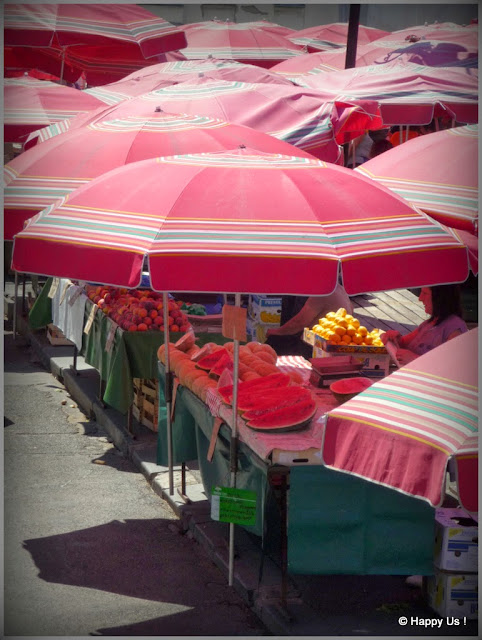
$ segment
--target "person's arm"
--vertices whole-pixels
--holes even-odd
[[[311,327],[314,321],[317,320],[324,307],[324,304],[322,298],[314,297],[309,297],[300,311],[283,325],[279,327],[268,329],[266,336],[275,335],[282,336],[293,335],[301,331],[306,327]]]

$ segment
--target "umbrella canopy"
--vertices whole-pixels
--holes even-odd
[[[470,511],[477,511],[477,464],[473,462],[477,455],[478,417],[478,369],[477,365],[478,341],[478,329],[474,329],[441,345],[381,380],[328,414],[323,437],[322,456],[325,466],[347,472],[425,500],[435,507],[440,506],[445,496],[446,469],[449,457],[457,455],[459,467],[459,490],[463,506]]]
[[[43,126],[73,118],[80,113],[84,113],[102,106],[102,102],[97,98],[82,92],[76,89],[52,82],[40,80],[30,77],[4,79],[4,142],[19,142],[29,134]]]
[[[384,38],[368,44],[357,47],[355,67],[364,67],[372,65],[382,65],[393,62],[411,63],[433,67],[478,67],[478,46],[476,45],[434,40],[422,40],[415,42],[409,42],[404,39],[388,39]],[[311,72],[319,73],[324,71],[345,70],[346,51],[341,49],[335,52],[326,51],[308,54],[284,61],[274,66],[271,70],[287,76],[295,80],[298,75]]]
[[[100,88],[90,88],[85,91],[97,97],[108,104],[114,104],[128,98],[137,96],[158,89],[185,82],[195,81],[202,75],[208,78],[235,82],[280,84],[293,87],[294,83],[287,78],[257,66],[230,61],[209,58],[205,60],[192,60],[158,63],[134,72],[117,82],[106,85]]]
[[[296,44],[307,47],[308,52],[332,50],[346,47],[348,35],[348,23],[333,23],[331,24],[319,25],[300,30],[288,36],[288,39]],[[382,37],[387,36],[389,32],[359,24],[357,41],[358,45],[367,44]]]
[[[269,135],[244,126],[203,116],[154,112],[148,116],[130,117],[100,121],[89,126],[68,131],[28,150],[16,157],[4,167],[4,240],[10,240],[22,229],[26,220],[84,184],[110,170],[129,163],[156,157],[160,154],[167,156],[180,154],[221,151],[235,148],[241,144],[260,151],[311,158],[309,154]]]
[[[202,77],[191,83],[183,83],[148,93],[97,112],[90,117],[81,117],[71,124],[70,128],[81,126],[101,119],[152,114],[157,107],[171,113],[188,113],[192,115],[203,115],[251,127],[269,134],[302,149],[318,158],[331,162],[341,162],[342,154],[339,144],[358,135],[367,128],[380,128],[382,124],[378,111],[378,103],[371,101],[325,103],[320,94],[315,90],[271,84],[230,82]],[[57,132],[45,132],[44,138]]]
[[[4,40],[6,47],[21,48],[23,61],[31,66],[42,64],[41,69],[68,79],[73,83],[83,70],[89,84],[102,84],[119,79],[128,73],[151,62],[160,62],[159,56],[173,49],[182,49],[186,44],[185,35],[181,30],[143,8],[132,4],[6,4],[4,12]]]
[[[444,224],[474,233],[477,227],[478,213],[478,125],[453,128],[420,136],[379,155],[360,166],[356,170],[392,190]]]
[[[213,21],[182,26],[186,36],[187,45],[182,51],[182,56],[186,59],[204,59],[213,56],[217,58],[249,63],[268,68],[284,60],[303,54],[303,48],[293,43],[285,37],[263,27],[254,26],[250,23],[240,23]]]
[[[478,71],[459,68],[436,68],[413,64],[388,63],[384,65],[350,69],[341,71],[306,75],[297,78],[296,83],[318,90],[323,101],[344,100],[375,100],[379,102],[384,125],[416,125],[429,124],[434,117],[448,116],[462,124],[474,124],[478,122]]]
[[[4,43],[8,46],[51,47],[67,47],[72,45],[115,46],[118,52],[138,50],[146,60],[166,51],[181,49],[186,43],[184,35],[181,30],[143,8],[134,4],[15,4],[4,5]],[[80,55],[80,48],[76,50]]]
[[[398,30],[384,36],[382,41],[390,42],[404,40],[408,42],[416,42],[419,40],[443,41],[470,45],[472,47],[478,47],[478,24],[462,25],[450,22],[436,23],[431,24],[419,25]]]
[[[166,157],[136,162],[108,172],[71,193],[69,197],[36,215],[14,239],[13,270],[97,282],[101,265],[103,282],[119,286],[139,287],[144,258],[147,254],[152,288],[163,291],[191,291],[194,274],[202,274],[203,290],[241,293],[256,292],[313,295],[327,295],[335,289],[340,268],[348,294],[466,280],[468,273],[466,249],[449,232],[386,189],[346,168],[315,160],[263,153],[244,148],[234,151]]]

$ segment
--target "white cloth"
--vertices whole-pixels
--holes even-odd
[[[65,287],[70,281],[67,279],[61,279],[58,287],[52,300],[52,322],[56,327],[62,331],[66,338],[74,343],[79,351],[82,349],[82,342],[85,306],[87,298],[82,292],[71,306],[70,299],[75,295],[79,288],[77,285],[70,285],[64,297],[63,296]]]

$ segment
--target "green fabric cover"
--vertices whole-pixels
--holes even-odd
[[[290,573],[312,574],[389,575],[428,575],[433,573],[433,555],[435,510],[425,502],[345,473],[332,470],[322,466],[291,467],[288,518],[288,569]]]
[[[29,313],[29,325],[32,330],[36,330],[45,327],[52,322],[51,300],[48,296],[53,279],[49,278],[43,286],[41,291],[37,297]]]
[[[172,425],[173,464],[178,465],[185,462],[197,459],[197,450],[195,430],[195,420],[186,403],[185,398],[188,390],[179,385],[177,392],[177,397],[175,405],[174,419]],[[165,378],[160,376],[158,385],[159,395],[158,430],[157,449],[157,464],[164,466],[168,466],[167,424],[167,409],[165,403]]]

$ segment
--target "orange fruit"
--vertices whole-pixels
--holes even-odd
[[[336,312],[337,317],[338,316],[344,317],[348,314],[347,313],[346,309],[342,307],[343,308],[339,308]]]
[[[347,329],[344,327],[340,325],[339,325],[334,329],[334,333],[340,335],[338,336],[343,336],[347,333]]]
[[[339,334],[335,333],[334,333],[331,339],[331,343],[332,342],[336,344],[341,342],[341,337]]]
[[[358,330],[358,334],[362,336],[366,336],[368,334],[368,330],[363,326],[359,326]]]
[[[349,344],[351,342],[351,338],[348,334],[344,334],[341,339],[343,343]]]
[[[343,318],[338,320],[338,326],[345,327],[343,328],[347,329],[348,325],[346,318]]]
[[[356,332],[356,328],[351,324],[349,324],[346,330],[346,333],[351,336],[355,336]]]

